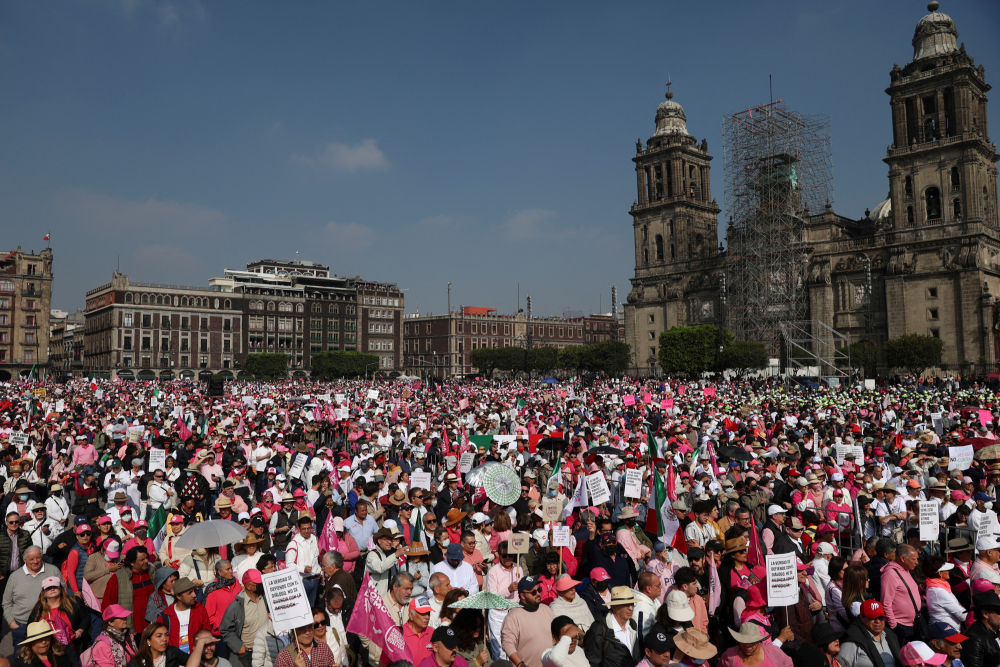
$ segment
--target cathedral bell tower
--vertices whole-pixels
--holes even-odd
[[[984,80],[985,72],[957,41],[958,33],[954,21],[947,15],[937,11],[939,2],[928,4],[929,13],[918,22],[912,42],[914,49],[913,59],[902,69],[896,64],[891,71],[891,85],[886,91],[891,98],[893,141],[884,160],[889,166],[892,226],[897,230],[977,221],[992,229],[998,229],[996,147],[989,139],[986,108],[986,94],[991,88]]]

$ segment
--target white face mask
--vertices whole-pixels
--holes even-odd
[[[447,548],[450,544],[450,539],[444,539],[439,542],[442,548]]]
[[[871,483],[866,483],[865,485],[865,489],[867,490],[871,490],[873,488],[873,484]]]

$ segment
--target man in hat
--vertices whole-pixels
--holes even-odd
[[[48,496],[45,501],[48,517],[59,524],[61,531],[67,527],[70,516],[69,506],[64,496],[64,490],[62,484],[56,483],[51,485]]]
[[[541,604],[541,587],[536,577],[523,577],[518,583],[518,601],[522,607],[512,609],[504,620],[501,632],[501,642],[502,650],[516,667],[542,667],[541,656],[543,652],[552,646],[551,628],[553,616],[550,606]]]
[[[309,667],[338,667],[339,659],[335,657],[328,644],[321,641],[314,641],[313,623],[309,622],[308,624],[293,630],[295,638],[288,646],[282,649],[274,663],[273,667],[300,667],[303,663]]]
[[[861,603],[860,614],[856,622],[850,625],[845,636],[841,641],[841,650],[837,660],[843,665],[886,665],[885,660],[882,656],[886,654],[891,656],[896,665],[901,665],[899,641],[894,633],[886,627],[886,615],[879,600],[867,600]]]
[[[975,616],[975,621],[966,632],[967,639],[962,644],[961,659],[964,667],[987,667],[1000,664],[1000,644],[996,641],[1000,630],[1000,597],[994,592],[984,592],[973,595],[972,600],[972,610]]]
[[[197,600],[195,584],[188,578],[184,577],[177,580],[173,588],[174,602],[161,612],[157,620],[165,624],[168,629],[168,644],[190,654],[194,638],[201,629],[210,630],[210,621],[206,608]]]
[[[454,472],[448,472],[444,478],[444,489],[438,494],[437,503],[435,510],[438,517],[439,521],[444,519],[456,500],[464,496],[458,485],[458,478]],[[527,485],[522,484],[522,489]],[[526,494],[522,493],[522,497]]]
[[[954,538],[949,540],[945,553],[949,560],[955,567],[957,572],[950,577],[952,591],[963,607],[968,607],[971,601],[970,596],[970,574],[972,562],[973,548],[966,538]]]
[[[946,656],[946,660],[941,664],[947,667],[952,667],[957,660],[960,666],[963,646],[968,637],[962,634],[954,627],[944,622],[930,623],[928,637],[931,648],[935,651]]]
[[[61,527],[59,523],[47,517],[47,505],[37,502],[31,507],[31,519],[25,523],[24,528],[30,535],[32,543],[40,548],[44,554],[52,544],[53,540],[61,531]]]
[[[298,514],[294,508],[295,500],[294,496],[286,491],[281,496],[281,508],[272,514],[269,524],[269,531],[272,536],[275,551],[284,551],[292,537],[292,533],[295,528]],[[365,548],[360,542],[358,547]]]
[[[987,572],[992,572],[1000,576],[1000,567],[997,566],[1000,561],[1000,545],[993,535],[986,533],[981,533],[976,542],[977,558],[971,567],[970,574],[972,581],[985,577]]]
[[[787,511],[783,506],[773,504],[767,507],[768,519],[761,532],[762,541],[767,554],[775,554],[792,553],[797,551],[795,545],[786,532],[784,528]]]
[[[584,639],[584,649],[592,665],[599,667],[634,667],[639,661],[641,656],[638,625],[633,616],[635,600],[631,589],[625,586],[619,586],[611,589],[611,598],[608,604],[611,612],[595,618],[595,622],[588,631]]]
[[[434,566],[431,570],[432,574],[441,573],[446,574],[452,588],[462,588],[468,591],[470,595],[479,592],[480,588],[475,571],[471,565],[464,560],[464,551],[461,545],[457,543],[452,543],[447,548],[444,560]]]
[[[433,610],[427,597],[421,596],[410,600],[408,606],[408,617],[407,622],[403,624],[402,631],[404,640],[411,653],[413,665],[420,665],[424,660],[432,655],[432,639],[435,629],[428,624]],[[484,651],[485,655],[484,665],[489,655]]]

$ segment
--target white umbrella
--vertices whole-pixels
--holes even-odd
[[[233,521],[225,520],[211,520],[193,524],[188,527],[177,541],[176,546],[180,548],[192,549],[216,547],[233,544],[243,541],[248,531]]]

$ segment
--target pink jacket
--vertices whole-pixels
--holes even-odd
[[[892,561],[881,568],[882,575],[881,582],[881,602],[884,608],[889,627],[894,628],[898,625],[913,626],[916,618],[916,612],[921,608],[921,597],[917,585],[908,571],[904,570],[897,562]],[[910,595],[914,600],[911,602]]]
[[[87,443],[77,446],[73,453],[72,459],[73,465],[89,466],[97,460],[97,452],[95,447],[92,444]]]
[[[793,663],[791,659],[779,649],[768,643],[763,645],[767,659],[771,662],[774,667],[793,667]],[[733,647],[724,652],[719,660],[718,667],[742,667],[742,663],[739,657],[739,647]]]

